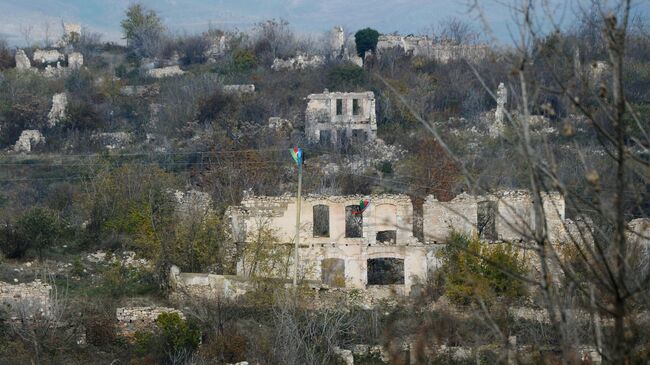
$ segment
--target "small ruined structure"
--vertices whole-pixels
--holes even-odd
[[[65,59],[65,55],[57,50],[56,49],[48,50],[44,50],[38,49],[35,50],[32,58],[35,63],[46,64],[55,64],[58,62],[63,62]]]
[[[43,283],[38,279],[30,283],[11,284],[4,282],[0,282],[0,308],[6,312],[11,320],[48,318],[51,314],[52,310],[52,303],[50,295],[52,288],[50,284]]]
[[[68,67],[73,70],[81,68],[84,62],[84,59],[82,54],[78,52],[73,52],[69,54],[67,58],[68,62]]]
[[[330,92],[326,90],[321,94],[312,94],[308,96],[308,103],[306,111],[306,122],[305,131],[308,139],[313,142],[319,142],[325,144],[333,144],[344,145],[352,140],[365,141],[376,139],[377,127],[375,104],[375,97],[373,92]]]
[[[346,52],[345,45],[345,33],[343,27],[339,26],[335,26],[332,30],[330,34],[330,46],[332,54],[332,58],[337,59],[335,58],[343,57]]]
[[[216,58],[224,55],[229,49],[229,43],[231,39],[230,35],[225,33],[220,35],[214,35],[204,34],[204,37],[206,37],[209,43],[209,46],[204,55],[208,60],[208,62],[216,62]]]
[[[497,108],[494,112],[494,121],[488,127],[490,136],[494,138],[500,136],[503,132],[505,124],[506,110],[505,106],[507,102],[508,96],[507,89],[504,84],[505,83],[500,83],[498,87],[496,95]]]
[[[61,120],[65,119],[66,115],[66,109],[68,102],[66,92],[62,93],[54,94],[52,98],[52,106],[48,114],[48,126],[53,127]]]
[[[175,65],[176,66],[171,66],[159,68],[154,68],[146,71],[146,76],[158,79],[171,77],[183,75],[186,71],[181,70],[179,66]]]
[[[325,60],[322,56],[316,55],[310,55],[300,54],[296,56],[285,60],[277,58],[274,61],[271,67],[271,69],[275,71],[292,70],[301,70],[309,68],[316,68],[321,66],[325,64]]]
[[[16,52],[15,57],[16,69],[19,70],[27,70],[31,69],[31,63],[29,59],[25,53],[23,49],[18,49]]]
[[[69,45],[74,44],[80,40],[82,28],[80,24],[76,23],[62,23],[63,30],[63,34],[60,40],[57,41],[55,45],[56,47],[61,48],[65,47]]]
[[[488,242],[529,240],[534,221],[532,196],[527,191],[502,191],[490,195],[474,196],[463,194],[448,202],[440,202],[433,196],[429,196],[424,203],[421,217],[415,217],[412,200],[407,195],[379,195],[367,197],[371,207],[359,215],[359,202],[362,196],[305,196],[301,202],[299,272],[308,280],[320,281],[326,286],[364,289],[387,288],[407,295],[415,284],[425,282],[429,273],[436,270],[440,265],[436,254],[454,231],[477,237]],[[263,228],[273,228],[280,245],[291,245],[295,235],[296,204],[295,197],[289,196],[274,197],[249,195],[245,197],[240,206],[231,207],[228,212],[232,226],[231,230],[234,241],[241,247],[255,241],[257,233]],[[547,227],[552,241],[564,240],[564,198],[558,193],[548,193],[543,196]],[[237,265],[237,275],[244,276],[250,272],[245,256]],[[423,225],[416,224],[419,219]]]
[[[124,336],[129,337],[133,336],[137,332],[153,332],[157,326],[156,323],[156,319],[163,313],[177,313],[181,319],[185,320],[185,317],[183,313],[173,308],[163,307],[123,307],[116,309],[116,316],[119,333]]]
[[[255,85],[253,84],[234,84],[232,85],[223,85],[222,90],[224,93],[231,94],[235,94],[239,95],[253,93],[255,92]]]
[[[411,35],[407,36],[397,35],[381,35],[378,40],[377,47],[377,52],[381,55],[382,50],[396,49],[400,49],[405,53],[412,56],[417,56],[435,60],[441,63],[448,63],[448,62],[462,59],[473,62],[480,61],[488,56],[490,49],[488,45],[484,44],[475,45],[465,44],[458,44],[450,42],[436,42],[432,39],[426,36],[415,36]]]
[[[283,118],[277,117],[270,117],[268,120],[268,125],[269,129],[276,131],[283,132],[290,132],[293,128],[291,121]]]
[[[221,298],[224,299],[235,299],[248,291],[253,289],[253,285],[245,278],[233,275],[222,275],[203,273],[181,273],[178,267],[172,266],[170,270],[170,282],[177,299],[188,297],[197,297],[211,299]]]
[[[41,132],[37,130],[23,130],[19,138],[14,146],[14,152],[31,152],[36,145],[45,143],[45,139]]]

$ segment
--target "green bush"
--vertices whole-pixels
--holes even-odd
[[[513,300],[523,297],[526,293],[526,289],[522,281],[516,278],[526,274],[526,263],[519,255],[514,247],[508,244],[498,244],[490,245],[481,243],[477,238],[470,238],[457,233],[453,233],[449,242],[440,255],[443,265],[437,273],[440,282],[444,282],[445,293],[450,300],[456,304],[467,305],[479,299],[489,302],[497,298],[508,300]]]
[[[193,325],[183,320],[178,313],[161,313],[156,320],[157,325],[160,330],[160,337],[162,341],[163,348],[173,353],[191,353],[197,348],[200,342],[201,336],[200,330]]]
[[[238,49],[233,52],[233,68],[237,71],[241,72],[251,70],[257,66],[257,60],[254,54],[249,51],[242,49]]]

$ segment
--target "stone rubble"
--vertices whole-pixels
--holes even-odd
[[[179,66],[175,65],[176,66],[171,66],[151,69],[146,72],[146,76],[158,79],[179,76],[185,74],[185,71],[181,70]]]
[[[54,94],[52,98],[52,106],[50,111],[48,114],[48,127],[54,127],[61,120],[65,119],[66,115],[66,109],[68,102],[66,92],[62,93]]]
[[[45,139],[41,132],[37,130],[24,130],[17,141],[14,146],[14,152],[31,152],[33,148],[37,145],[45,143]]]

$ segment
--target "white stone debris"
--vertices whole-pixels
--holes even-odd
[[[50,284],[43,283],[38,279],[29,283],[12,284],[4,282],[0,282],[0,306],[6,310],[11,320],[35,319],[46,318],[51,315],[52,305],[50,294],[52,288]]]
[[[53,95],[52,100],[52,106],[48,114],[48,126],[53,127],[61,120],[65,119],[66,115],[66,109],[68,102],[66,93],[58,93]]]
[[[63,61],[65,60],[65,56],[57,50],[44,50],[38,49],[34,51],[32,59],[35,63],[48,64],[52,64]]]
[[[34,147],[39,144],[45,143],[45,139],[41,132],[37,130],[23,130],[19,138],[14,146],[14,152],[31,152]]]
[[[84,58],[82,53],[77,52],[73,52],[68,55],[68,67],[71,69],[80,69],[84,62]]]
[[[378,40],[377,47],[377,52],[381,56],[382,51],[393,49],[400,49],[405,53],[412,56],[418,56],[435,60],[441,63],[447,63],[453,61],[462,59],[473,62],[479,61],[487,57],[490,50],[489,45],[483,44],[474,45],[472,44],[458,44],[446,41],[437,42],[426,36],[416,36],[410,35],[406,36],[398,35],[381,35]]]
[[[505,83],[500,83],[497,90],[497,107],[494,113],[494,121],[488,127],[489,133],[491,137],[495,138],[499,136],[503,133],[505,124],[505,118],[506,110],[505,106],[507,102],[508,96],[507,89],[504,84]]]
[[[31,69],[31,63],[29,59],[25,53],[23,49],[18,49],[16,52],[15,56],[16,68],[18,70],[27,70]]]
[[[170,66],[161,68],[157,68],[151,69],[146,72],[147,76],[158,79],[171,77],[183,75],[186,71],[181,70],[179,66]]]
[[[325,64],[325,60],[322,56],[316,55],[311,55],[299,54],[299,55],[285,60],[277,58],[274,61],[271,67],[271,69],[275,71],[292,70],[301,70],[311,68],[316,68],[321,66]]]
[[[253,84],[245,84],[237,85],[239,84],[236,84],[232,85],[223,85],[222,89],[224,93],[231,94],[240,94],[238,95],[253,93],[255,92],[255,85]]]

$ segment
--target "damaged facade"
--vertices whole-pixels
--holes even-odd
[[[468,44],[458,44],[446,41],[438,42],[426,36],[415,36],[411,35],[407,36],[397,35],[382,35],[378,37],[377,52],[381,55],[382,50],[400,49],[405,53],[412,56],[422,57],[435,60],[441,63],[446,63],[458,60],[465,60],[475,62],[485,59],[488,55],[490,50],[489,46],[485,44],[472,45]]]
[[[366,141],[375,139],[377,134],[377,126],[375,106],[375,97],[373,92],[329,92],[325,90],[323,94],[309,94],[306,115],[305,133],[310,141],[326,144],[333,144],[344,145],[348,142],[353,140]]]
[[[523,191],[505,191],[486,196],[473,196],[462,194],[449,202],[440,202],[433,196],[429,196],[424,203],[422,217],[415,217],[413,203],[407,195],[380,195],[368,197],[372,206],[362,214],[358,214],[358,204],[362,196],[308,196],[303,198],[301,204],[299,271],[306,280],[317,280],[330,287],[370,289],[374,286],[389,285],[397,292],[408,294],[414,285],[425,282],[429,272],[435,271],[440,265],[436,253],[454,230],[469,235],[476,235],[485,241],[511,241],[526,240],[534,221],[533,205],[530,193]],[[277,197],[254,196],[243,199],[241,206],[231,207],[229,211],[233,237],[242,246],[254,240],[260,228],[272,228],[282,245],[291,245],[295,236],[296,202],[294,197],[288,196]],[[563,240],[564,200],[559,193],[550,193],[544,196],[545,213],[551,240]],[[243,258],[238,264],[237,274],[246,276],[246,263]],[[418,232],[418,224],[413,223],[421,218],[424,232]]]

